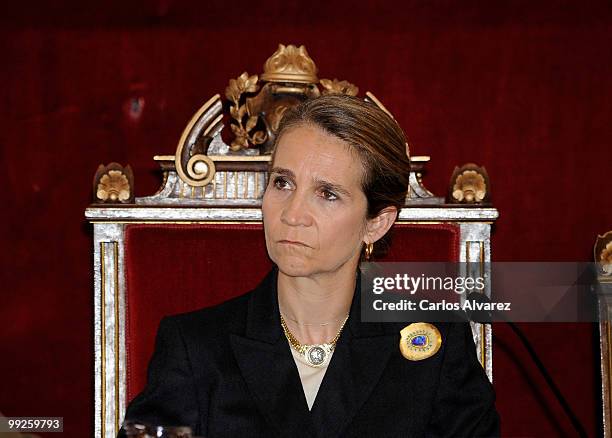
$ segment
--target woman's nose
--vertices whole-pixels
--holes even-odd
[[[312,222],[312,217],[310,213],[308,203],[304,195],[295,190],[287,199],[281,213],[281,221],[287,225],[296,226],[309,226]]]

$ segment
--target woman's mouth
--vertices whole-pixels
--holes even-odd
[[[279,243],[283,244],[301,246],[308,247],[310,246],[300,241],[284,240],[280,240]]]

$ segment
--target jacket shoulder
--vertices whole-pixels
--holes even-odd
[[[165,317],[164,320],[168,323],[178,326],[184,336],[197,333],[201,334],[205,333],[209,336],[217,333],[241,331],[245,324],[248,305],[253,290],[242,295],[230,299],[222,303],[212,306],[188,312]]]

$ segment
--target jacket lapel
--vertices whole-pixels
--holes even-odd
[[[281,330],[276,288],[278,271],[274,268],[252,294],[249,304],[245,336],[238,334],[231,335],[230,342],[241,372],[259,409],[273,427],[283,436],[307,436],[313,433],[311,420],[298,372],[288,344]]]
[[[311,411],[313,424],[317,431],[317,436],[338,437],[351,422],[355,415],[371,394],[379,380],[393,351],[398,348],[399,336],[395,324],[361,323],[360,276],[358,276],[349,319],[347,327],[340,337]]]
[[[380,378],[392,353],[397,347],[399,329],[393,324],[361,323],[361,275],[357,275],[357,282],[349,319],[336,347],[311,411],[309,411],[297,369],[288,344],[281,330],[277,296],[277,270],[276,266],[253,292],[249,302],[246,330],[244,334],[233,334],[230,339],[233,351],[241,372],[261,412],[281,436],[309,436],[332,437],[339,436],[348,425],[372,392]]]

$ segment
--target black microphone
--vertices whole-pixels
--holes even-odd
[[[485,294],[477,292],[471,292],[466,298],[466,300],[472,301],[475,305],[464,311],[469,320],[478,323],[490,324],[495,318],[508,324],[521,341],[528,352],[532,360],[537,367],[573,425],[580,437],[588,437],[584,427],[571,408],[545,367],[525,335],[516,324],[508,320],[501,312],[489,310],[489,306],[486,306],[492,301]]]

